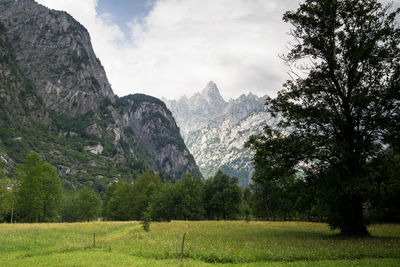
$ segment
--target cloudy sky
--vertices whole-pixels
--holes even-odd
[[[35,0],[49,8],[66,11],[86,27],[91,35],[94,50],[104,66],[113,89],[117,95],[122,96],[132,93],[143,93],[158,97],[164,97],[168,99],[176,99],[185,94],[189,96],[203,89],[210,80],[216,82],[224,98],[229,99],[251,91],[259,95],[267,94],[274,96],[288,76],[287,71],[279,55],[287,52],[287,43],[291,40],[287,33],[290,27],[282,22],[282,16],[285,11],[296,9],[299,0],[56,0]]]

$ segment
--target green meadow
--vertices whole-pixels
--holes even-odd
[[[233,221],[202,221],[198,222],[179,221],[152,223],[149,232],[144,232],[139,222],[105,222],[34,224],[0,224],[0,266],[400,266],[400,224],[376,224],[369,227],[370,237],[359,238],[339,236],[337,232],[331,231],[327,225],[322,223],[290,222],[255,222]],[[186,233],[184,249],[184,257],[180,259],[183,233]],[[93,247],[93,236],[96,232],[96,243]]]

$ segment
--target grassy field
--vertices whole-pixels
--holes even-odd
[[[372,225],[369,230],[373,236],[366,238],[347,238],[337,235],[337,232],[331,232],[326,224],[295,222],[244,222],[240,221],[196,222],[173,221],[168,223],[151,223],[151,232],[144,232],[138,222],[102,222],[62,224],[0,224],[0,266],[400,266],[400,225],[390,224]],[[183,232],[186,232],[185,253],[183,260],[179,259]],[[93,232],[96,232],[96,248],[93,247]]]

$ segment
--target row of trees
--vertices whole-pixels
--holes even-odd
[[[155,175],[146,173],[141,176],[133,184],[123,183],[116,183],[109,187],[104,197],[103,210],[103,217],[108,220],[140,220],[144,212],[150,212],[152,219],[157,221],[182,220],[187,220],[218,219],[227,220],[238,219],[245,215],[244,205],[242,201],[243,191],[238,185],[237,179],[228,176],[219,171],[216,175],[205,182],[188,174],[183,180],[173,183],[161,183],[159,177]]]
[[[0,177],[0,221],[45,222],[64,221],[68,222],[93,220],[101,217],[106,220],[141,220],[144,213],[150,214],[152,220],[167,221],[174,219],[184,220],[221,219],[225,220],[238,219],[249,215],[249,191],[244,192],[239,186],[237,179],[224,174],[219,171],[216,175],[205,182],[188,174],[183,180],[172,183],[162,183],[160,177],[154,174],[144,173],[131,183],[123,182],[111,184],[103,195],[101,200],[99,194],[87,188],[72,192],[63,190],[60,179],[55,168],[42,160],[38,154],[28,154],[23,164],[18,164],[15,179],[11,179],[4,176]]]

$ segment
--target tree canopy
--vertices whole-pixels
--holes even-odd
[[[294,176],[308,184],[312,184],[315,190],[324,193],[319,195],[327,221],[332,228],[339,228],[344,234],[366,234],[365,206],[374,186],[370,175],[371,163],[390,147],[394,146],[399,135],[400,83],[400,30],[395,22],[400,10],[390,12],[391,5],[384,6],[375,0],[304,0],[297,10],[285,13],[283,20],[293,26],[291,33],[294,39],[290,52],[283,58],[292,66],[299,64],[301,72],[306,74],[293,73],[276,98],[267,100],[267,110],[280,119],[278,126],[266,125],[264,135],[250,137],[247,145],[256,150],[254,161],[256,168],[254,180],[256,187],[265,189],[270,184],[281,187]]]
[[[18,165],[17,170],[17,177],[20,184],[18,194],[19,216],[24,220],[30,222],[50,222],[56,220],[57,215],[62,192],[61,183],[56,168],[47,163],[43,162],[38,154],[33,153],[26,156],[25,163]]]
[[[5,219],[12,211],[15,200],[14,201],[15,195],[13,191],[13,189],[14,185],[11,179],[7,178],[2,172],[0,168],[0,222],[4,221]]]
[[[207,218],[228,220],[229,219],[236,219],[240,212],[240,206],[241,202],[242,194],[241,190],[238,184],[238,179],[235,177],[231,177],[223,173],[219,170],[214,177],[209,178],[206,182],[204,186],[204,192],[203,197],[204,201],[204,206]]]

